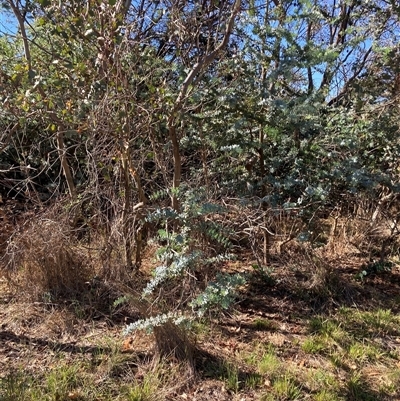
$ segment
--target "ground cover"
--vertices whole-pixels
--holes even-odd
[[[310,400],[323,401],[346,400],[400,400],[400,334],[399,297],[400,275],[398,268],[359,280],[361,260],[334,261],[324,264],[330,275],[315,274],[316,262],[311,266],[288,261],[260,274],[252,265],[252,261],[244,257],[227,267],[233,270],[248,270],[252,278],[241,291],[238,301],[229,314],[195,323],[190,330],[198,348],[204,351],[196,360],[196,376],[192,376],[185,365],[172,360],[155,361],[152,337],[140,331],[127,338],[121,334],[126,324],[136,319],[134,304],[106,310],[79,301],[59,303],[22,301],[16,292],[11,292],[5,279],[1,280],[0,308],[0,400],[212,400]],[[112,297],[108,288],[110,305]]]

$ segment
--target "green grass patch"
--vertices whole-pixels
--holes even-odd
[[[300,398],[302,392],[301,389],[292,376],[285,375],[278,378],[273,382],[272,389],[276,400],[296,400]]]
[[[330,319],[326,319],[319,316],[312,318],[309,323],[309,332],[312,334],[317,334],[321,336],[331,338],[336,341],[343,343],[348,340],[348,335],[342,327],[340,322],[332,318]]]
[[[239,372],[238,368],[234,365],[230,363],[225,363],[224,366],[224,373],[225,373],[223,378],[226,384],[226,388],[231,391],[235,393],[239,392],[240,385]]]
[[[255,330],[260,331],[274,331],[278,328],[277,327],[276,323],[266,319],[257,318],[253,323],[253,326]]]
[[[256,373],[250,373],[250,374],[246,376],[245,383],[245,388],[251,389],[255,389],[261,385],[262,383],[262,377],[260,374]]]
[[[306,338],[301,345],[303,351],[309,354],[317,354],[328,357],[335,368],[344,369],[350,365],[363,366],[374,363],[377,361],[386,361],[389,359],[397,359],[398,355],[394,351],[388,350],[375,343],[377,337],[380,338],[398,332],[399,328],[399,318],[389,310],[379,309],[371,312],[367,311],[362,311],[352,308],[340,308],[337,314],[330,318],[326,318],[322,316],[316,316],[309,320],[308,331],[313,335]]]
[[[317,392],[313,397],[313,401],[344,401],[344,398],[340,397],[336,392],[330,390],[326,390],[324,389],[322,390]]]
[[[133,384],[133,385],[124,388],[124,392],[126,396],[128,401],[147,401],[154,400],[156,395],[161,387],[160,380],[159,376],[153,372],[147,372],[141,381]]]
[[[352,361],[360,363],[373,362],[380,358],[385,354],[381,350],[374,346],[369,344],[359,343],[361,342],[356,342],[351,344],[347,352],[347,357]]]
[[[379,399],[377,394],[371,389],[369,383],[362,377],[360,373],[356,372],[350,376],[347,382],[347,388],[348,392],[347,397],[348,400],[361,401],[376,401]]]
[[[388,309],[378,309],[374,311],[361,311],[357,309],[349,308],[339,308],[339,314],[342,324],[346,331],[350,332],[355,338],[371,338],[379,336],[392,335],[400,335],[400,317]]]
[[[257,369],[260,374],[265,375],[266,375],[271,378],[277,375],[277,374],[281,369],[281,363],[277,357],[273,352],[274,351],[269,351],[264,354],[261,357],[257,364]]]
[[[95,388],[93,382],[85,373],[81,371],[81,364],[70,364],[62,363],[55,368],[49,371],[43,376],[34,377],[25,372],[11,373],[0,380],[0,400],[3,401],[35,401],[60,400],[77,399],[81,399],[90,400],[94,399],[89,396],[90,390]]]
[[[27,375],[22,372],[13,372],[0,379],[0,401],[13,401],[17,400],[22,401],[29,400],[32,387],[34,383],[33,379]]]
[[[56,362],[55,368],[49,370],[42,375],[33,376],[24,371],[9,374],[0,379],[0,401],[67,401],[71,400],[88,401],[109,401],[113,400],[142,401],[154,400],[163,393],[163,389],[172,387],[172,383],[176,384],[176,379],[179,375],[170,367],[165,367],[162,362],[155,368],[146,369],[146,365],[142,365],[142,371],[140,375],[136,375],[127,367],[117,375],[111,374],[115,369],[104,370],[100,364],[94,371],[86,360],[75,362],[62,360]]]
[[[379,392],[383,394],[386,394],[393,397],[396,395],[400,397],[400,368],[396,368],[392,370],[386,375],[382,375],[382,381],[380,384],[379,388]]]
[[[321,353],[325,350],[329,349],[329,343],[325,339],[320,336],[314,336],[306,338],[306,339],[301,346],[304,352],[311,354],[316,354]]]
[[[316,391],[321,389],[338,389],[339,385],[338,381],[332,373],[325,369],[319,368],[320,369],[311,370],[306,376],[308,386],[311,390]]]

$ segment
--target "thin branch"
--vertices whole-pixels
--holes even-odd
[[[368,58],[372,51],[372,45],[367,51],[364,56],[359,66],[352,76],[349,78],[343,87],[339,94],[329,101],[328,104],[330,106],[336,103],[346,94],[349,89],[351,85],[357,78],[363,70],[368,60]]]
[[[14,125],[7,134],[4,140],[4,143],[1,145],[0,150],[0,154],[5,150],[8,145],[10,140],[12,136],[17,130],[20,126],[19,122],[18,122],[14,124]]]
[[[206,55],[200,60],[194,66],[187,76],[183,83],[175,104],[174,111],[178,111],[191,85],[195,80],[197,76],[209,66],[215,59],[218,55],[226,46],[229,40],[231,34],[233,30],[234,24],[235,19],[240,10],[241,4],[241,0],[235,0],[231,15],[228,21],[224,36],[222,40],[218,46],[210,53]]]

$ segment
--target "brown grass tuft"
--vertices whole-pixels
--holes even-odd
[[[196,348],[189,338],[184,330],[170,321],[169,321],[164,324],[154,328],[154,334],[156,342],[157,353],[156,357],[159,358],[167,357],[180,362],[187,363],[188,369],[194,374],[195,370],[194,359],[196,351]]]
[[[14,235],[8,245],[6,257],[9,277],[12,286],[19,290],[20,294],[32,299],[46,300],[51,301],[53,297],[66,296],[73,296],[83,291],[90,274],[90,260],[83,250],[79,248],[78,244],[70,234],[70,228],[67,221],[45,218],[37,218],[23,231]]]

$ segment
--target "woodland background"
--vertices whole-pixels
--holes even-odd
[[[157,346],[154,355],[187,363],[193,378],[213,356],[193,342],[191,323],[207,320],[219,324],[230,316],[230,306],[245,305],[250,295],[283,294],[282,283],[291,282],[285,293],[294,303],[306,301],[309,316],[339,307],[366,307],[367,313],[386,313],[391,328],[382,334],[399,334],[397,281],[399,258],[400,135],[399,130],[400,63],[400,7],[396,1],[321,0],[205,1],[178,0],[38,1],[2,0],[1,4],[0,41],[0,251],[5,303],[21,302],[53,310],[79,305],[79,318],[89,322],[96,316],[114,318],[125,315],[126,333],[151,329]],[[312,385],[303,395],[304,399],[337,399],[344,394],[360,399],[396,399],[396,384],[392,390],[331,390],[332,398],[313,398]],[[254,389],[272,388],[272,399],[298,399],[279,394],[274,385],[277,374],[261,385],[265,372],[254,376]],[[230,381],[231,365],[225,365],[220,376]],[[374,279],[388,288],[374,293]],[[257,329],[277,331],[275,326],[263,323]],[[230,392],[248,391],[237,383]],[[236,382],[244,383],[235,364]],[[290,376],[284,383],[296,386]],[[265,304],[257,300],[260,314]],[[325,330],[323,318],[318,329]]]

